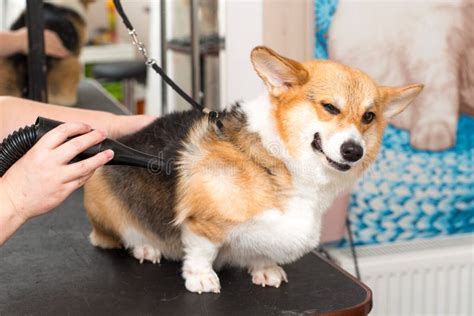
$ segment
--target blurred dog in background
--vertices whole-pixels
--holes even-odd
[[[43,14],[45,29],[55,32],[61,40],[63,44],[72,54],[66,58],[58,58],[47,56],[46,62],[47,66],[47,77],[48,99],[49,103],[64,105],[74,105],[77,100],[77,88],[81,74],[81,66],[79,62],[79,56],[82,48],[86,41],[86,12],[87,6],[95,0],[49,0],[44,2]],[[27,56],[19,53],[8,57],[0,59],[0,95],[9,95],[21,97],[26,97],[28,94],[28,81]],[[12,23],[11,30],[17,30],[26,26],[26,13],[24,12]]]
[[[329,33],[329,56],[336,61],[349,64],[366,72],[381,84],[392,83],[398,84],[408,81],[425,82],[425,91],[415,102],[413,106],[393,120],[394,125],[410,130],[410,140],[413,147],[428,150],[441,150],[454,146],[459,111],[474,115],[474,0],[391,1],[362,1],[340,0]]]

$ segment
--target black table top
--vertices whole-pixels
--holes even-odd
[[[371,309],[371,293],[369,289],[341,270],[315,253],[310,253],[295,263],[284,267],[290,281],[279,288],[262,288],[251,283],[251,279],[246,271],[230,268],[218,272],[222,287],[221,294],[196,294],[186,291],[180,273],[180,263],[165,261],[158,265],[147,263],[141,264],[124,250],[102,250],[91,246],[87,239],[90,229],[82,203],[83,190],[77,190],[65,202],[50,214],[34,219],[24,225],[0,250],[0,315],[25,314],[69,314],[73,315],[92,314],[121,314],[202,315],[288,315],[311,314],[348,315],[366,315]],[[113,103],[105,104],[99,97],[97,110],[116,107]],[[86,83],[81,90],[96,89],[92,84]],[[121,109],[115,108],[114,112],[120,113]],[[88,98],[82,96],[79,102]],[[90,93],[103,93],[98,90]],[[98,100],[91,100],[92,104]]]

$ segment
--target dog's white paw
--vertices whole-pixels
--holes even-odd
[[[252,283],[259,285],[263,287],[268,286],[279,288],[282,282],[288,282],[287,276],[285,271],[279,266],[275,265],[270,267],[251,269],[250,273],[252,276]]]
[[[432,121],[430,122],[422,122],[414,126],[410,131],[410,141],[413,147],[418,149],[425,150],[430,150],[434,151],[443,150],[449,148],[454,145],[455,141],[455,129],[450,127],[445,121]]]
[[[140,245],[142,246],[137,246],[133,248],[133,256],[142,263],[146,260],[152,262],[153,264],[160,263],[161,257],[161,253],[159,249],[155,247],[148,245]]]
[[[192,292],[199,293],[199,294],[209,292],[220,293],[220,283],[219,279],[217,275],[213,270],[209,269],[210,270],[199,272],[201,271],[191,271],[193,272],[188,271],[183,273],[183,276],[185,280],[185,285],[186,289]]]

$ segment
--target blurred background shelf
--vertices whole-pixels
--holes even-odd
[[[131,61],[137,59],[135,52],[135,47],[128,42],[126,43],[121,43],[101,45],[95,45],[85,46],[80,57],[80,61],[84,64],[91,64],[111,62]]]

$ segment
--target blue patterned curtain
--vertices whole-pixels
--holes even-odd
[[[315,45],[315,57],[321,59],[328,59],[327,46],[327,36],[331,21],[337,7],[338,0],[315,0],[315,7],[314,5],[315,13],[314,15],[316,20],[315,23],[316,38]]]

